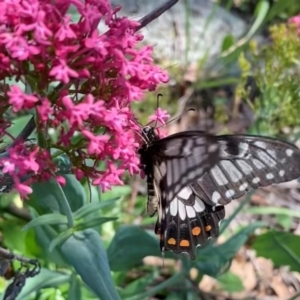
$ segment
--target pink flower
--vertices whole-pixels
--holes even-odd
[[[154,64],[151,46],[141,46],[142,35],[136,32],[137,22],[125,17],[118,17],[119,8],[112,9],[108,0],[58,0],[54,1],[36,0],[0,1],[0,79],[5,83],[7,78],[13,78],[23,83],[16,85],[5,84],[1,86],[2,96],[0,106],[1,121],[0,138],[7,134],[10,123],[3,114],[10,108],[17,116],[27,114],[28,110],[35,111],[37,124],[37,135],[43,148],[38,147],[35,143],[21,143],[9,149],[5,158],[0,159],[1,170],[14,181],[15,187],[24,198],[32,191],[28,185],[34,182],[48,180],[56,174],[58,168],[54,162],[54,157],[61,154],[69,158],[73,171],[78,179],[85,177],[104,191],[115,185],[123,184],[122,177],[126,171],[131,175],[139,173],[139,159],[137,152],[140,140],[134,134],[140,129],[131,108],[132,103],[143,99],[146,92],[155,90],[159,84],[167,82],[168,77],[166,72]],[[158,109],[152,119],[163,124],[169,116],[166,111]],[[70,7],[76,10],[78,17],[68,14]],[[105,170],[98,168],[100,162],[107,166]],[[57,182],[64,184],[63,179],[57,175]],[[100,21],[106,27],[100,31],[99,26]]]
[[[150,122],[153,121],[161,123],[162,125],[167,124],[164,122],[170,118],[170,116],[166,110],[162,110],[161,108],[157,108],[155,114],[149,117],[149,120]]]
[[[289,18],[288,22],[291,23],[295,24],[298,28],[300,25],[300,15],[299,15]]]
[[[41,122],[46,122],[48,119],[53,113],[53,109],[49,100],[45,98],[43,98],[40,100],[41,104],[37,106],[36,107],[37,111],[39,115]]]
[[[28,196],[28,195],[32,193],[32,188],[25,184],[20,183],[16,183],[15,185],[15,189],[19,192],[21,200],[22,199],[26,199]]]
[[[92,34],[91,37],[86,39],[85,41],[85,45],[88,49],[92,49],[97,52],[102,56],[104,57],[105,56],[108,54],[107,47],[108,49],[110,45],[109,44],[106,40],[107,40],[106,36],[102,35],[103,36],[99,35],[98,31],[95,30]]]
[[[70,81],[70,77],[76,78],[78,77],[78,73],[70,68],[65,60],[61,59],[60,58],[59,64],[51,69],[49,73],[49,75],[54,77],[57,80],[61,81],[66,84],[67,83]]]
[[[123,185],[123,181],[118,177],[122,175],[123,175],[125,171],[125,169],[119,168],[121,169],[117,169],[115,165],[111,162],[109,161],[107,166],[107,170],[104,172],[102,176],[98,178],[93,181],[93,184],[98,185],[101,187],[102,192],[104,192],[108,190],[110,190],[113,185]]]
[[[12,105],[13,111],[16,112],[20,111],[22,109],[31,109],[38,102],[38,98],[37,97],[32,95],[28,95],[23,92],[19,86],[15,85],[13,86],[12,86],[10,90],[7,94],[9,98],[9,104]]]
[[[72,29],[69,23],[71,19],[71,17],[69,16],[65,16],[62,22],[63,24],[58,30],[55,35],[55,38],[59,41],[61,42],[67,39],[73,39],[77,37],[75,33]]]
[[[111,137],[107,135],[103,135],[95,136],[94,134],[87,130],[83,130],[82,133],[85,137],[89,139],[89,144],[88,142],[87,150],[88,154],[93,155],[102,155],[105,148],[106,144],[110,138]]]

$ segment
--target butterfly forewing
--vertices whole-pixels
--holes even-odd
[[[147,176],[148,188],[148,210],[152,216],[157,211],[158,215],[155,232],[160,235],[160,246],[162,251],[171,250],[176,253],[187,252],[191,258],[195,258],[195,247],[204,244],[210,238],[219,236],[219,223],[225,216],[224,205],[250,191],[259,187],[292,180],[300,177],[300,150],[292,144],[282,141],[269,138],[243,135],[231,136],[212,136],[206,135],[199,131],[189,131],[176,134],[160,139],[154,132],[153,128],[149,127],[144,129],[143,136],[146,142],[140,150],[142,168]]]
[[[239,198],[249,191],[260,187],[292,180],[296,178],[300,177],[300,150],[295,146],[287,142],[282,141],[269,138],[252,136],[220,136],[216,138],[220,146],[220,161],[203,176],[191,185],[196,194],[204,200],[208,204],[213,205],[220,204],[224,205],[234,199]]]
[[[219,153],[218,145],[214,138],[199,131],[190,131],[172,135],[166,138],[159,140],[153,145],[148,148],[149,153],[151,151],[155,152],[154,156],[156,165],[154,170],[155,178],[160,177],[158,181],[158,185],[163,197],[167,203],[171,201],[178,192],[184,187],[198,179],[218,161]]]

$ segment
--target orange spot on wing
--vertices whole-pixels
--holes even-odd
[[[189,247],[190,246],[190,242],[187,240],[181,240],[180,242],[180,246],[183,247]]]
[[[192,234],[195,236],[198,236],[201,232],[201,228],[197,226],[198,227],[194,227],[192,230]]]
[[[168,244],[172,245],[176,245],[176,240],[173,238],[169,238],[167,242]]]
[[[209,225],[207,225],[205,228],[206,231],[209,231],[213,228]]]

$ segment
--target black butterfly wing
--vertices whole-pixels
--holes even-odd
[[[212,167],[218,161],[219,151],[217,141],[211,136],[203,134],[201,131],[188,131],[171,135],[165,138],[156,140],[144,145],[139,151],[141,158],[141,164],[147,177],[148,189],[148,197],[147,210],[152,215],[158,212],[158,219],[156,232],[160,234],[160,245],[162,252],[165,247],[165,233],[167,226],[167,217],[166,213],[170,203],[179,192],[185,187],[199,178]]]
[[[207,135],[200,131],[189,131],[171,135],[165,138],[159,140],[147,148],[146,152],[142,154],[141,160],[148,160],[146,164],[151,164],[152,166],[147,175],[152,174],[157,184],[157,188],[161,191],[163,199],[165,199],[167,203],[171,201],[178,192],[184,187],[198,179],[216,163],[219,159],[219,154],[218,143],[213,136]],[[152,161],[149,160],[151,156]]]
[[[220,158],[219,162],[197,181],[194,182],[191,186],[195,193],[209,205],[215,205],[217,204],[224,205],[235,199],[239,198],[249,191],[261,187],[292,180],[300,177],[300,150],[294,145],[287,142],[265,137],[237,135],[235,136],[218,136],[216,139],[220,147]]]
[[[219,234],[219,223],[225,216],[224,206],[211,206],[202,201],[193,191],[190,186],[186,186],[178,193],[170,203],[166,210],[166,226],[163,246],[162,251],[166,250],[170,250],[177,254],[182,253],[188,253],[191,259],[195,259],[196,255],[196,247],[202,245],[202,246],[206,244],[208,239],[217,237]],[[161,224],[158,219],[155,231],[159,235],[161,228]]]

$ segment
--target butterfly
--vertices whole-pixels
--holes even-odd
[[[197,246],[204,245],[208,239],[217,237],[219,233],[219,223],[225,216],[224,205],[228,204],[231,200],[239,198],[247,192],[260,187],[292,180],[300,177],[300,149],[288,142],[266,137],[246,135],[227,135],[219,136],[209,135],[199,131],[185,131],[161,138],[155,133],[155,127],[147,126],[142,129],[143,143],[139,150],[141,167],[147,177],[148,193],[147,209],[151,216],[158,214],[154,232],[160,236],[160,247],[162,254],[166,250],[170,250],[177,254],[188,253],[191,259],[195,259]]]

